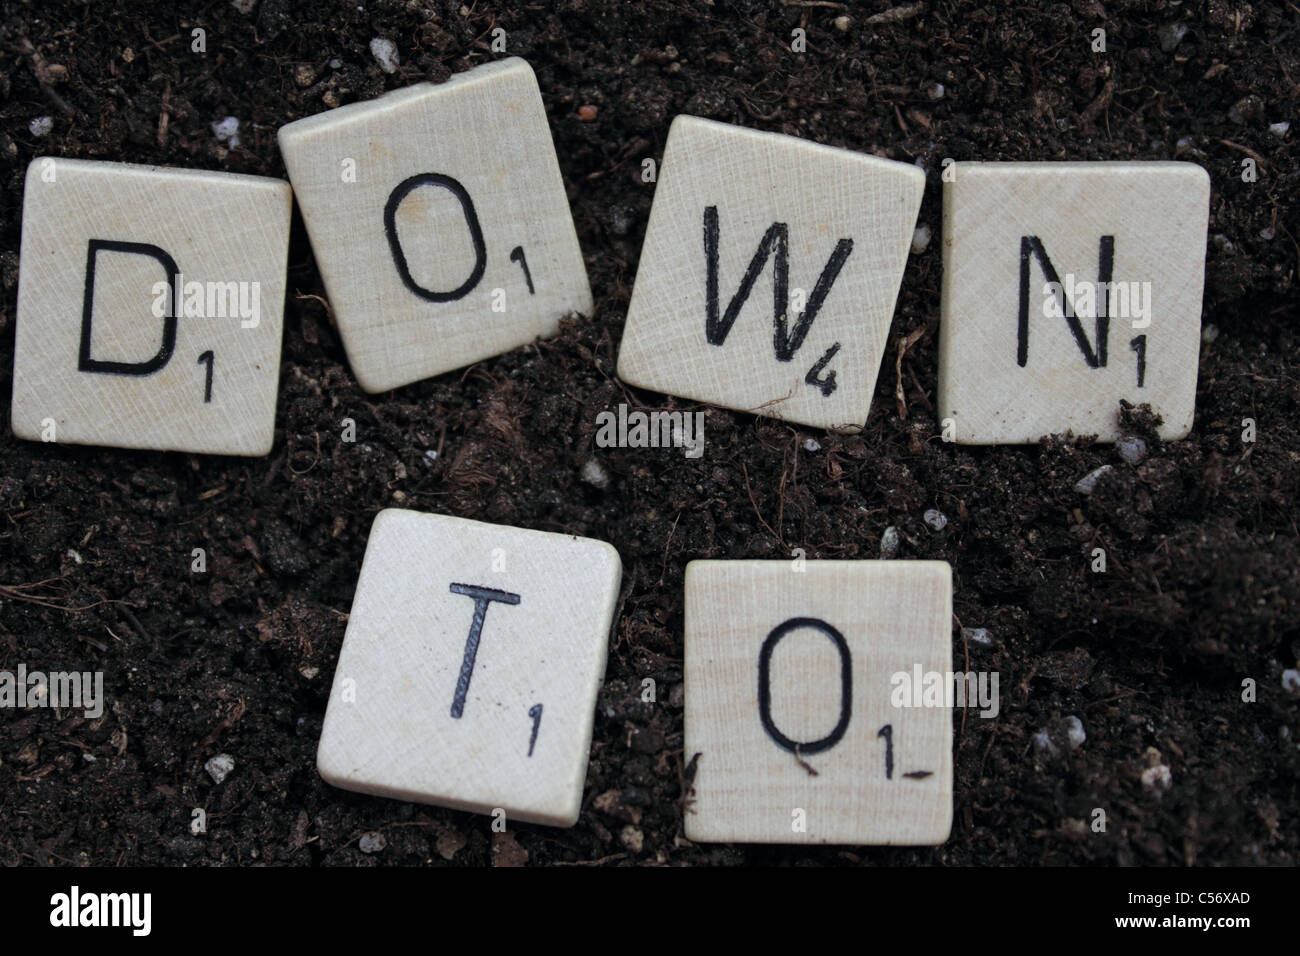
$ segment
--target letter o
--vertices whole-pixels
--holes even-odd
[[[758,670],[758,697],[760,718],[766,732],[779,746],[800,756],[819,753],[834,747],[846,733],[851,718],[852,688],[851,655],[846,640],[838,630],[823,620],[816,618],[798,617],[789,619],[771,631],[761,646]],[[793,741],[776,727],[771,714],[771,696],[770,677],[771,657],[779,641],[791,632],[805,627],[815,629],[830,639],[839,653],[841,665],[841,694],[839,719],[833,730],[821,739],[805,743]]]
[[[486,251],[482,230],[471,198],[462,184],[452,177],[434,173],[425,173],[409,177],[393,189],[384,208],[384,226],[392,257],[402,280],[408,289],[421,298],[433,302],[446,302],[458,300],[470,292],[482,278],[486,267]],[[455,196],[461,205],[470,233],[475,255],[475,265],[468,279],[459,287],[449,292],[439,292],[426,289],[414,282],[396,229],[396,213],[402,202],[416,188],[427,185],[445,188]]]

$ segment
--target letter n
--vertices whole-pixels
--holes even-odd
[[[1099,244],[1098,286],[1103,291],[1097,297],[1096,334],[1096,351],[1091,345],[1068,296],[1061,292],[1061,311],[1078,346],[1090,368],[1106,367],[1107,363],[1108,317],[1109,290],[1113,272],[1114,236],[1101,236]],[[1022,236],[1019,257],[1019,304],[1017,346],[1017,364],[1023,368],[1028,362],[1029,311],[1031,257],[1036,257],[1047,280],[1055,289],[1063,289],[1058,274],[1038,236]]]

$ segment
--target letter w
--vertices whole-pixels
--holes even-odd
[[[774,259],[773,274],[774,351],[778,361],[789,362],[801,346],[853,246],[852,239],[840,239],[823,269],[803,314],[797,316],[793,330],[788,328],[788,225],[782,222],[775,222],[768,228],[748,266],[737,291],[723,314],[719,316],[719,274],[718,258],[719,228],[717,206],[709,206],[704,209],[703,232],[707,271],[706,298],[706,338],[710,345],[722,346],[770,255]]]

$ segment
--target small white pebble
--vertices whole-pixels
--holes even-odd
[[[1286,121],[1274,123],[1269,126],[1270,133],[1279,138],[1285,138],[1289,132],[1290,123]]]
[[[803,447],[807,452],[815,452],[820,450],[822,446],[820,444],[816,439],[809,437],[804,440]]]
[[[1227,236],[1221,232],[1213,236],[1212,240],[1216,248],[1227,254],[1232,254],[1235,250],[1235,246]]]
[[[1266,241],[1270,241],[1276,236],[1276,230],[1270,226],[1260,230],[1259,236]]]
[[[609,473],[597,459],[593,458],[587,460],[581,468],[580,476],[583,481],[599,489],[606,489],[610,482]]]
[[[934,83],[928,91],[928,95],[931,100],[937,101],[943,98],[946,92],[944,84],[940,83]]]
[[[880,552],[881,558],[888,558],[893,556],[897,552],[899,545],[899,534],[896,526],[889,526],[884,531],[881,538],[880,547]]]
[[[1202,335],[1203,341],[1208,344],[1214,342],[1220,336],[1220,331],[1216,325],[1212,324],[1208,324],[1203,328]]]
[[[949,521],[944,514],[936,509],[929,509],[924,512],[923,518],[926,524],[935,532],[941,531]]]
[[[978,644],[987,646],[992,645],[993,641],[987,628],[963,628],[963,634],[968,641]]]
[[[53,124],[53,120],[51,116],[46,115],[32,119],[29,125],[29,130],[32,135],[38,137],[43,137],[49,134],[52,130]]]
[[[227,116],[221,120],[211,124],[211,128],[214,134],[219,141],[227,143],[230,148],[236,148],[239,144],[238,130],[241,122],[234,116]]]
[[[1142,786],[1147,790],[1158,793],[1168,791],[1172,786],[1172,775],[1169,767],[1162,763],[1142,770],[1141,779]]]
[[[1174,51],[1188,32],[1188,27],[1182,23],[1168,23],[1157,29],[1158,42],[1163,52],[1170,53]]]
[[[847,32],[850,28],[853,22],[852,16],[842,15],[835,18],[833,22],[836,29],[842,32]]]
[[[386,839],[382,833],[376,831],[373,831],[362,834],[358,841],[358,847],[362,853],[371,854],[380,852],[386,847],[387,843]]]
[[[1089,473],[1079,480],[1074,486],[1074,490],[1080,494],[1089,495],[1093,493],[1100,478],[1114,469],[1111,465],[1104,465]]]
[[[333,58],[328,62],[328,66],[332,69],[336,70],[342,68],[342,63],[341,59],[337,58]]]
[[[1083,745],[1086,740],[1086,734],[1080,718],[1072,715],[1065,718],[1065,722],[1067,726],[1067,742],[1071,750],[1076,750]]]
[[[371,40],[369,46],[371,52],[380,67],[385,73],[392,74],[397,71],[399,64],[399,59],[395,43],[387,38],[377,37]]]
[[[642,831],[638,828],[630,824],[623,827],[620,833],[620,841],[626,849],[634,853],[638,853],[642,851],[644,844],[644,836]]]
[[[437,450],[430,449],[425,451],[424,456],[427,461],[431,464],[436,462],[438,455]]]
[[[300,668],[300,673],[303,678],[310,680],[315,679],[319,674],[319,668],[309,665]]]
[[[928,225],[923,224],[916,226],[911,244],[911,252],[918,255],[924,252],[932,238],[932,231]]]
[[[74,549],[69,548],[66,555],[73,560],[76,564],[80,565],[83,563],[83,559],[79,552]]]
[[[1135,436],[1122,436],[1116,442],[1116,448],[1121,458],[1130,465],[1136,465],[1147,455],[1147,444],[1142,438]]]
[[[235,760],[231,755],[223,753],[215,756],[205,763],[204,768],[211,777],[217,784],[221,784],[235,767]]]
[[[1282,688],[1289,693],[1293,695],[1300,696],[1300,670],[1294,669],[1287,669],[1282,672],[1281,681]]]
[[[1059,751],[1046,730],[1041,730],[1032,736],[1032,744],[1035,751],[1042,754],[1049,755],[1054,755]]]

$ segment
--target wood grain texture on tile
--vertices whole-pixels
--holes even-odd
[[[951,419],[956,442],[972,444],[1032,443],[1047,435],[1069,431],[1111,442],[1119,436],[1120,400],[1148,405],[1163,418],[1162,437],[1176,440],[1189,432],[1194,416],[1210,188],[1208,173],[1195,164],[1166,162],[956,163],[948,170],[953,180],[944,183],[943,273],[938,391],[940,420]]]
[[[15,346],[12,422],[15,435],[25,439],[134,448],[242,455],[266,455],[272,447],[278,388],[291,197],[287,181],[236,174],[43,157],[29,165],[25,186]]]
[[[683,115],[671,126],[620,348],[618,374],[627,383],[665,393],[814,426],[846,431],[859,430],[866,421],[922,196],[925,174],[913,166],[772,133],[761,132]]]
[[[508,819],[571,827],[579,816],[598,690],[601,684],[621,574],[618,553],[607,543],[572,536],[499,526],[458,518],[389,508],[375,517],[331,691],[316,760],[323,779],[340,788],[482,813],[505,809]]]
[[[465,366],[553,334],[567,313],[591,314],[592,298],[536,77],[525,60],[510,58],[478,66],[441,84],[422,83],[291,123],[279,129],[279,143],[351,366],[364,390],[377,393]]]
[[[693,561],[687,567],[685,589],[685,761],[695,760],[695,780],[685,813],[685,836],[703,842],[886,844],[938,844],[948,838],[952,811],[952,709],[948,706],[905,706],[896,693],[896,674],[946,674],[951,670],[952,572],[944,561],[715,561]]]

